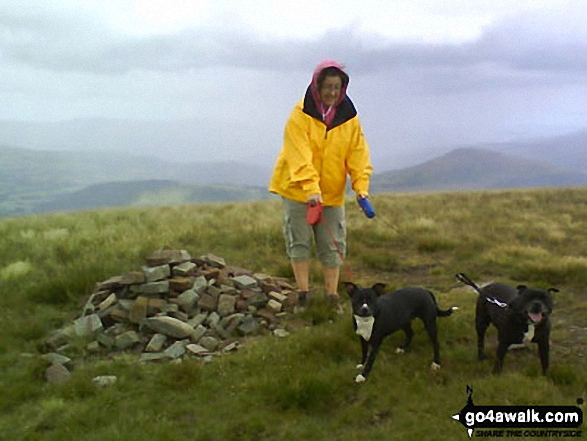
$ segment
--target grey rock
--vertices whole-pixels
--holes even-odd
[[[168,357],[172,359],[176,359],[184,355],[186,351],[186,343],[183,341],[177,341],[167,348],[164,352]]]
[[[146,352],[161,352],[163,349],[163,347],[167,340],[167,336],[163,334],[158,333],[154,335],[153,336],[147,345],[145,349]]]
[[[196,264],[193,263],[188,261],[180,264],[174,267],[172,270],[173,275],[180,276],[188,276],[191,270],[192,271],[195,267],[196,269]]]
[[[169,278],[171,274],[171,270],[169,265],[161,265],[154,267],[148,267],[144,266],[142,269],[144,275],[147,283],[159,281]]]
[[[186,338],[193,334],[194,328],[187,323],[181,321],[171,317],[161,316],[159,317],[152,317],[145,320],[146,325],[156,332],[172,337],[180,339]]]
[[[217,312],[221,316],[225,316],[231,314],[235,312],[236,302],[236,296],[228,294],[222,294],[219,296]]]
[[[205,336],[200,339],[199,344],[201,346],[207,349],[211,352],[213,352],[217,350],[220,343],[219,340],[213,337],[209,336]]]
[[[67,368],[61,364],[57,363],[47,368],[45,372],[45,376],[48,382],[52,384],[62,384],[70,380],[71,375]]]
[[[252,277],[245,275],[240,275],[242,276],[238,276],[231,279],[236,287],[239,289],[249,289],[258,286],[258,284],[257,280]]]
[[[75,330],[77,336],[83,337],[87,336],[91,336],[103,329],[103,325],[99,316],[95,314],[90,315],[81,317],[74,322]]]
[[[94,378],[93,377],[92,383],[97,387],[108,387],[114,385],[117,381],[117,377],[112,375],[105,375],[103,376],[98,376]]]
[[[136,344],[140,342],[140,338],[136,331],[131,330],[123,333],[119,335],[115,338],[115,347],[119,350],[124,350],[132,347]]]

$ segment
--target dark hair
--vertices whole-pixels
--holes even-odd
[[[346,73],[339,69],[333,66],[331,66],[323,69],[319,74],[317,78],[317,83],[318,89],[320,89],[326,77],[339,76],[337,77],[341,78],[343,88],[348,85],[349,77]]]

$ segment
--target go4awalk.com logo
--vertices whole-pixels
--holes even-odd
[[[473,389],[467,384],[468,402],[459,412],[451,417],[455,420],[459,421],[467,430],[469,437],[475,436],[486,437],[555,437],[560,438],[567,437],[582,438],[582,431],[578,429],[583,421],[583,410],[576,406],[478,406],[473,403]],[[578,404],[583,403],[580,398]]]

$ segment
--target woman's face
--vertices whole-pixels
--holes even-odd
[[[335,104],[339,98],[342,88],[342,79],[338,76],[326,76],[319,91],[321,100],[323,104],[327,106],[331,106]]]

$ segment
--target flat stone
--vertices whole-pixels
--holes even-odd
[[[200,295],[204,293],[206,290],[208,286],[208,282],[206,278],[203,276],[201,276],[194,279],[192,289],[197,293]]]
[[[282,303],[287,299],[287,295],[274,291],[273,291],[269,293],[269,297],[272,299],[274,299],[280,303]]]
[[[193,354],[198,355],[209,354],[210,352],[209,350],[198,344],[188,344],[186,347],[187,351],[188,351]]]
[[[176,266],[172,269],[172,272],[174,276],[187,276],[191,275],[192,272],[197,269],[197,267],[195,263],[191,262],[188,261],[183,263]]]
[[[244,318],[242,323],[237,328],[240,333],[246,336],[254,333],[258,331],[259,327],[259,323],[258,322],[255,318],[251,316],[248,316]]]
[[[218,313],[214,312],[212,312],[207,318],[205,322],[208,326],[215,326],[219,323],[220,319],[220,317]]]
[[[201,325],[200,325],[195,328],[193,333],[190,337],[190,340],[195,343],[198,343],[203,336],[205,335],[208,330],[205,326]]]
[[[154,267],[143,267],[142,270],[146,280],[145,279],[146,283],[149,283],[163,280],[169,278],[171,274],[171,270],[170,266],[166,264],[167,265],[162,265]]]
[[[191,260],[191,256],[186,250],[166,249],[162,249],[154,252],[147,258],[147,264],[150,266],[155,266],[167,263],[168,264],[180,264],[187,261]]]
[[[212,352],[216,351],[220,343],[219,340],[213,337],[207,336],[205,336],[200,339],[199,344],[201,346],[207,349],[211,352]]]
[[[155,361],[166,360],[168,359],[168,357],[164,352],[161,352],[157,353],[142,353],[140,357],[140,361],[143,362]]]
[[[188,320],[188,322],[191,326],[195,328],[204,323],[207,318],[209,314],[208,312],[203,312],[198,314],[194,317]]]
[[[116,295],[117,294],[112,293],[96,307],[99,311],[103,311],[108,308],[112,306],[116,303],[118,299]]]
[[[61,364],[57,363],[47,368],[45,372],[45,376],[48,382],[52,384],[62,384],[70,380],[71,375],[67,368]]]
[[[198,302],[200,297],[198,293],[192,289],[190,289],[183,292],[178,296],[177,301],[180,308],[184,311],[189,313],[196,306]]]
[[[70,364],[72,360],[69,358],[63,355],[53,352],[51,353],[44,354],[40,357],[44,360],[52,364],[60,364],[66,366],[64,365]]]
[[[170,289],[169,285],[169,281],[165,280],[166,281],[153,282],[140,285],[140,293],[147,296],[157,296],[161,295],[168,294]]]
[[[112,375],[106,375],[102,376],[98,376],[93,378],[92,383],[97,387],[108,387],[114,385],[117,381],[117,377]]]
[[[217,311],[220,316],[225,316],[231,314],[235,312],[236,302],[236,296],[228,294],[221,294],[219,297]]]
[[[149,301],[150,299],[144,296],[139,296],[134,302],[130,309],[128,314],[128,318],[131,323],[139,324],[147,317]]]
[[[199,257],[199,259],[209,265],[218,268],[223,268],[226,266],[226,262],[223,258],[210,253]]]
[[[140,342],[140,338],[136,331],[130,330],[119,335],[114,339],[115,343],[115,347],[119,350],[123,350],[128,349]]]
[[[208,311],[216,311],[218,303],[218,298],[212,295],[204,293],[200,298],[198,302],[198,306],[202,309]]]
[[[163,317],[152,317],[145,320],[146,325],[156,332],[172,337],[180,339],[186,338],[194,333],[194,328],[187,323],[171,317],[161,316]]]
[[[120,280],[120,284],[125,285],[129,285],[142,284],[146,282],[146,278],[143,272],[135,271],[129,273],[122,276],[121,276]]]
[[[153,336],[147,345],[145,349],[145,352],[161,352],[166,341],[167,341],[167,337],[163,334],[158,333],[154,335]]]
[[[280,312],[282,308],[282,304],[276,300],[271,298],[267,304],[267,305],[270,309],[276,312]]]
[[[249,306],[253,306],[256,308],[260,308],[264,307],[267,303],[269,299],[267,295],[266,294],[261,292],[256,292],[258,293],[255,293],[246,300],[247,307]]]
[[[103,325],[98,315],[92,314],[87,316],[81,317],[74,321],[76,335],[81,336],[79,337],[91,336],[103,329]]]
[[[171,290],[179,292],[183,292],[192,288],[194,283],[192,279],[188,277],[176,277],[169,279],[169,286]]]
[[[168,357],[172,359],[176,359],[184,355],[186,351],[186,343],[181,341],[177,341],[167,348],[164,352]]]
[[[236,287],[240,289],[249,289],[258,286],[258,283],[256,279],[247,275],[243,275],[235,277],[231,279]]]

